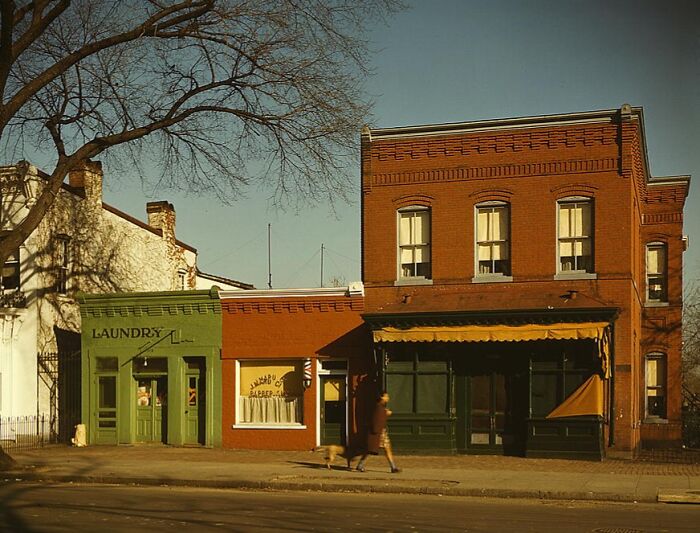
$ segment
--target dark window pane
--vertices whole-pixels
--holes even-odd
[[[96,360],[96,371],[99,372],[118,371],[118,357],[98,357]]]
[[[445,413],[447,409],[448,380],[446,374],[438,374],[434,375],[417,375],[417,389],[416,393],[417,405],[417,413]]]
[[[105,408],[116,408],[116,376],[100,376],[98,384],[98,406],[100,409]]]
[[[564,377],[565,382],[564,385],[564,398],[562,398],[562,401],[570,396],[589,376],[584,375],[580,374],[567,373]]]
[[[448,372],[448,365],[446,361],[418,361],[418,372]]]
[[[391,410],[396,413],[413,413],[413,408],[414,391],[413,388],[413,375],[409,374],[389,374],[387,377],[387,390],[391,399]]]
[[[414,365],[413,361],[390,361],[387,366],[387,373],[402,372],[412,372],[414,369]]]
[[[558,374],[533,374],[532,379],[532,414],[536,417],[543,417],[550,413],[559,403],[557,393],[559,386]]]
[[[665,397],[658,395],[649,395],[647,398],[647,407],[648,415],[663,418],[667,417],[666,416]],[[659,394],[655,391],[648,391],[652,394]]]
[[[167,357],[144,357],[134,359],[134,372],[167,372]]]

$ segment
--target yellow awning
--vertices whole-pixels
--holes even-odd
[[[386,327],[373,331],[374,342],[487,342],[494,341],[511,342],[545,340],[562,340],[595,339],[598,343],[602,369],[605,377],[609,378],[609,338],[607,322],[588,322],[581,323],[531,324],[513,326],[507,325],[472,325],[450,326],[421,326],[404,329],[393,327]]]
[[[604,403],[603,392],[603,383],[599,375],[594,374],[580,386],[575,391],[550,413],[545,418],[554,418],[587,415],[596,415],[603,416]]]
[[[386,327],[373,332],[375,342],[473,342],[506,341],[556,340],[577,339],[603,339],[605,329],[608,324],[604,322],[582,323],[532,324],[514,326],[502,325],[427,326],[415,327],[404,329],[393,327]]]

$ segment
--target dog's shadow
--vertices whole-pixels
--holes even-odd
[[[331,465],[331,469],[327,468],[326,463],[320,463],[301,461],[288,461],[289,464],[297,465],[298,467],[302,467],[311,469],[315,469],[327,471],[331,470],[344,471],[348,471],[347,466],[343,465]]]

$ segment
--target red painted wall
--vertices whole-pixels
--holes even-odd
[[[363,296],[310,296],[288,298],[222,298],[223,330],[222,360],[223,386],[223,446],[231,448],[293,450],[307,450],[316,446],[317,418],[317,389],[316,360],[330,358],[346,358],[348,362],[350,442],[357,440],[358,424],[356,414],[363,404],[365,395],[368,391],[368,363],[371,352],[369,331],[360,316],[364,308]],[[235,382],[236,376],[236,360],[285,359],[312,358],[313,385],[304,392],[304,429],[262,429],[232,428],[236,414]]]

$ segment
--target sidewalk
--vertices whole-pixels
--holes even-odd
[[[135,446],[97,446],[82,448],[56,446],[11,454],[18,463],[12,470],[0,473],[1,479],[205,487],[247,489],[407,493],[568,500],[595,500],[625,502],[652,502],[663,501],[700,503],[700,464],[659,463],[608,459],[602,462],[574,461],[554,459],[530,459],[496,456],[398,456],[397,461],[403,472],[390,474],[384,456],[370,457],[365,473],[347,470],[339,458],[331,471],[326,469],[321,452],[289,452],[183,448],[155,445]]]

